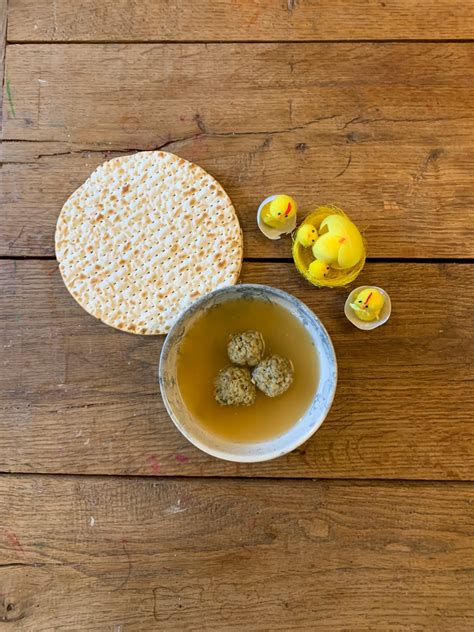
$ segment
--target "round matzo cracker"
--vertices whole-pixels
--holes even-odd
[[[82,186],[74,192],[64,205],[57,223],[55,238],[56,253],[62,277],[71,294],[86,311],[107,324],[125,331],[143,334],[166,334],[181,312],[200,296],[220,287],[236,283],[242,264],[242,234],[233,205],[220,184],[200,167],[170,153],[157,151],[149,151],[113,159],[100,165]]]

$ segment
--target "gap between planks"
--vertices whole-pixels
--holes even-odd
[[[449,258],[374,258],[366,257],[366,264],[389,264],[393,263],[402,264],[465,264],[474,264],[474,258],[459,258],[455,259]],[[56,255],[0,255],[0,260],[11,261],[56,261]],[[293,263],[292,257],[243,257],[243,263],[262,263],[269,264],[278,263],[289,264]]]
[[[0,75],[1,73],[0,82],[1,91],[0,96],[0,119],[2,114],[3,104],[3,98],[5,87],[5,77],[6,79],[5,66],[6,50],[8,42],[7,41],[8,17],[8,0],[0,0]],[[0,138],[2,134],[2,121],[0,121]]]
[[[474,38],[454,39],[438,39],[434,38],[424,39],[416,39],[397,38],[393,39],[312,39],[300,40],[296,39],[252,40],[183,40],[176,39],[166,40],[122,40],[118,39],[78,40],[59,41],[49,40],[7,40],[6,45],[56,45],[60,46],[71,45],[100,45],[105,44],[118,45],[142,45],[173,44],[193,45],[200,44],[236,45],[237,44],[250,45],[263,44],[261,45],[276,44],[388,44],[464,44],[474,42]]]
[[[312,483],[344,484],[359,487],[397,487],[401,486],[420,487],[431,487],[437,484],[447,484],[451,486],[468,487],[474,485],[474,480],[433,479],[377,478],[345,478],[315,477],[311,478],[293,477],[280,477],[257,475],[248,476],[236,475],[222,476],[218,475],[212,476],[189,476],[177,474],[171,476],[153,475],[114,474],[46,472],[28,472],[0,471],[0,478],[10,477],[27,478],[41,477],[48,478],[61,477],[65,479],[92,479],[105,482],[111,479],[127,479],[145,482],[155,482],[162,481],[171,482],[230,481],[245,481],[252,482],[259,481],[277,484],[282,481],[305,484]]]

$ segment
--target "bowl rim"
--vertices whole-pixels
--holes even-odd
[[[166,336],[162,348],[158,368],[158,379],[161,396],[167,412],[173,423],[180,433],[193,445],[208,455],[227,461],[246,463],[252,463],[268,461],[290,453],[309,439],[320,427],[325,420],[332,406],[335,396],[338,379],[338,367],[336,353],[330,336],[319,317],[300,299],[284,290],[263,284],[244,283],[218,288],[200,297],[191,303],[179,316]],[[204,304],[219,294],[238,289],[260,290],[277,296],[286,301],[290,300],[296,302],[305,314],[311,319],[316,321],[326,339],[332,358],[332,364],[331,369],[334,377],[325,409],[316,417],[307,430],[283,447],[267,450],[258,454],[234,454],[208,445],[197,438],[184,427],[175,414],[167,395],[163,372],[164,363],[171,347],[172,334],[194,313]],[[247,445],[257,445],[265,442],[254,442]],[[312,403],[319,392],[317,388]]]

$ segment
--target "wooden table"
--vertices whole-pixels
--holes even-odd
[[[0,631],[107,630],[114,632],[160,630],[470,631],[474,629],[474,442],[474,398],[472,362],[474,155],[474,3],[469,0],[141,0],[8,0],[0,0],[5,58],[0,193],[1,372],[0,479]],[[241,465],[213,459],[195,449],[173,428],[159,396],[155,373],[163,338],[128,335],[106,327],[83,312],[64,289],[54,256],[54,225],[63,201],[99,163],[112,156],[153,148],[165,148],[200,164],[219,179],[235,203],[245,235],[245,262],[241,280],[278,285],[302,299],[321,317],[334,342],[341,372],[335,403],[324,425],[310,441],[284,458],[263,464]],[[286,241],[264,241],[255,226],[256,206],[265,196],[281,189],[294,195],[305,211],[317,203],[339,202],[366,232],[370,257],[359,281],[384,286],[393,298],[391,323],[368,335],[353,328],[342,315],[346,291],[317,291],[295,273]]]

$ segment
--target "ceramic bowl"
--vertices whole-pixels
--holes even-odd
[[[334,349],[327,331],[317,317],[303,302],[283,291],[269,286],[244,284],[219,289],[206,295],[195,302],[180,316],[164,342],[159,365],[159,381],[162,397],[169,415],[178,429],[190,442],[203,451],[211,455],[225,460],[241,462],[256,462],[270,460],[288,453],[303,443],[321,426],[329,411],[335,394],[337,379],[337,364]],[[182,398],[177,382],[177,357],[181,341],[189,328],[200,315],[214,305],[239,298],[265,300],[278,304],[287,310],[302,323],[314,342],[313,352],[317,353],[320,373],[319,381],[312,401],[306,412],[295,424],[282,434],[269,440],[252,443],[239,443],[230,441],[212,434],[197,422],[188,410]]]

